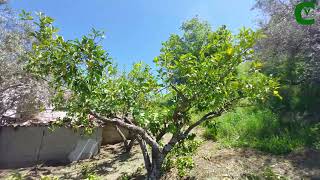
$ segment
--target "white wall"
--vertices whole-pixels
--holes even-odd
[[[98,127],[90,137],[80,135],[80,131],[75,133],[71,128],[58,128],[53,131],[49,130],[48,127],[0,127],[0,168],[15,168],[31,166],[37,164],[37,162],[53,164],[60,163],[65,163],[90,158],[98,153],[102,139],[102,129]]]

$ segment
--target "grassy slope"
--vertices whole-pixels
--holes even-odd
[[[314,136],[312,136],[311,127],[298,124],[282,124],[278,116],[267,109],[259,109],[256,107],[251,107],[249,108],[239,108],[232,112],[228,113],[217,119],[214,122],[207,124],[205,135],[207,137],[221,142],[223,145],[231,147],[249,147],[275,154],[285,154],[297,149],[311,145],[314,140]]]

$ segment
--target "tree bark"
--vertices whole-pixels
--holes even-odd
[[[152,167],[150,175],[150,180],[156,180],[160,179],[161,175],[161,169],[164,158],[163,154],[159,152],[156,150],[152,150]]]
[[[129,146],[128,139],[127,141],[126,137],[117,125],[114,125],[118,133],[121,137],[123,141],[126,152],[128,152]]]
[[[145,141],[143,140],[139,137],[137,137],[137,139],[139,143],[144,159],[144,161],[145,167],[148,173],[148,175],[151,170],[151,163],[149,155]]]
[[[146,143],[153,147],[160,149],[160,145],[155,141],[155,140],[156,139],[149,135],[149,134],[146,130],[139,126],[132,124],[127,123],[125,122],[120,118],[107,118],[99,115],[93,112],[90,112],[91,115],[96,118],[102,121],[106,122],[110,122],[114,124],[127,129],[133,133],[140,136]]]
[[[159,180],[161,177],[161,168],[159,168],[158,166],[151,169],[153,170],[150,172],[150,176],[149,174],[147,178],[149,180]]]
[[[131,150],[134,145],[134,143],[136,139],[137,138],[133,137],[132,138],[127,148],[126,147],[126,152],[129,153],[130,153]]]
[[[144,159],[145,169],[146,167],[147,173],[147,180],[159,180],[161,177],[161,168],[164,160],[164,156],[163,155],[158,148],[152,148],[151,154],[152,158],[151,160],[149,154],[145,141],[139,137],[138,137],[136,138],[140,145]]]
[[[161,170],[164,159],[164,157],[163,153],[158,150],[160,149],[152,148],[152,159],[151,170],[152,171],[148,172],[148,180],[158,180],[160,179],[162,174]]]

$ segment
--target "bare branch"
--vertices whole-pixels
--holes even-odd
[[[166,133],[166,129],[165,128],[159,131],[161,132],[156,136],[156,140],[157,142],[161,140],[162,138]]]

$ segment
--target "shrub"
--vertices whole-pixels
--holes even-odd
[[[187,141],[184,142],[177,145],[173,150],[167,157],[164,164],[164,169],[167,170],[176,167],[178,171],[178,176],[183,177],[187,176],[190,171],[194,166],[194,162],[192,156],[200,145],[201,145],[201,142],[197,140],[193,140],[195,136],[190,136]]]

